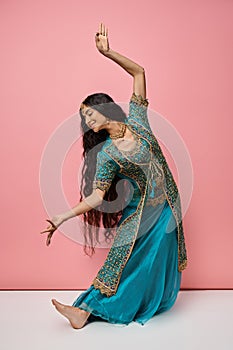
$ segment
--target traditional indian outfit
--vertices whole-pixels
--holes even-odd
[[[177,186],[161,149],[148,121],[147,112],[149,101],[133,93],[129,103],[129,113],[125,123],[136,139],[136,146],[130,151],[116,146],[109,135],[97,156],[96,170],[92,188],[109,189],[115,175],[130,182],[134,190],[131,200],[123,210],[123,214],[118,223],[115,237],[106,259],[90,287],[75,300],[72,305],[91,313],[87,321],[98,320],[103,320],[111,323],[128,325],[132,320],[143,325],[153,316],[171,308],[175,302],[180,288],[182,271],[187,267],[187,256],[182,221],[182,215],[180,198]]]

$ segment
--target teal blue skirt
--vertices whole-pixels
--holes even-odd
[[[92,285],[85,291],[81,293],[72,305],[91,313],[87,322],[97,321],[105,321],[116,324],[122,324],[127,325],[133,321],[143,325],[154,316],[171,308],[175,302],[180,288],[181,278],[182,272],[178,272],[178,249],[177,228],[174,216],[167,200],[162,204],[160,204],[155,207],[150,206],[143,212],[137,238],[130,256],[123,270],[116,294],[110,297],[103,294]],[[129,214],[125,211],[118,224]]]

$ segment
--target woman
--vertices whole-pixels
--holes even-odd
[[[93,226],[99,226],[101,217],[107,231],[105,235],[106,241],[114,237],[113,243],[106,259],[90,287],[75,300],[72,306],[63,304],[54,299],[52,301],[58,311],[68,319],[72,327],[78,329],[83,327],[89,322],[95,320],[103,320],[111,323],[128,325],[132,320],[143,325],[153,316],[171,308],[175,302],[180,287],[182,270],[188,265],[183,230],[180,198],[176,184],[160,147],[150,127],[147,115],[148,100],[146,96],[145,72],[143,68],[129,59],[110,49],[107,28],[101,23],[95,38],[96,46],[100,53],[116,62],[133,77],[133,92],[130,100],[128,117],[109,95],[100,93],[90,95],[82,103],[80,108],[81,124],[84,132],[83,141],[86,168],[84,193],[86,198],[82,201],[82,193],[80,203],[70,211],[53,217],[52,220],[46,220],[51,224],[41,233],[48,232],[47,245],[49,245],[54,231],[65,221],[75,216],[83,214],[85,223],[92,224],[87,236],[85,228],[85,250],[88,236],[90,241],[88,245],[93,250],[93,240],[98,241],[98,233],[93,233]],[[116,184],[125,179],[121,196],[119,186],[116,192]],[[112,228],[116,228],[116,235],[109,234]],[[132,190],[130,199],[126,198],[130,189]],[[104,203],[107,203],[107,208],[103,210]],[[117,209],[112,205],[118,204]]]

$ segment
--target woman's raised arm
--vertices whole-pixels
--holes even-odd
[[[143,67],[134,62],[128,58],[111,49],[109,45],[108,34],[108,30],[102,22],[99,26],[99,32],[95,35],[96,46],[100,53],[109,58],[118,64],[132,76],[134,77],[133,87],[133,91],[136,95],[140,95],[144,98],[146,98],[146,86],[145,71]]]

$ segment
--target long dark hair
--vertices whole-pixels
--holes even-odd
[[[97,154],[101,149],[109,133],[104,129],[95,132],[89,128],[85,121],[85,117],[83,116],[81,106],[80,107],[79,111],[81,119],[81,126],[83,133],[83,151],[82,155],[84,159],[84,163],[82,171],[82,176],[80,190],[81,202],[83,198],[83,194],[86,197],[92,193],[92,186],[96,168],[96,164]],[[106,229],[104,233],[106,242],[109,242],[114,236],[111,231],[111,228],[115,228],[122,214],[122,207],[125,203],[124,200],[124,196],[122,196],[122,201],[119,210],[112,213],[105,212],[104,205],[97,206],[99,210],[93,208],[87,212],[82,214],[84,219],[84,251],[86,255],[92,256],[95,251],[95,245],[97,241],[99,244],[99,230],[101,219],[104,227]],[[84,104],[96,110],[109,119],[121,122],[125,121],[127,117],[126,114],[120,106],[114,102],[112,98],[108,94],[102,93],[95,93],[86,97],[82,102]],[[119,197],[116,191],[116,185],[120,179],[116,174],[113,180],[112,180],[110,188],[105,193],[104,198],[103,196],[104,201],[112,201]],[[92,253],[88,254],[87,246]]]

